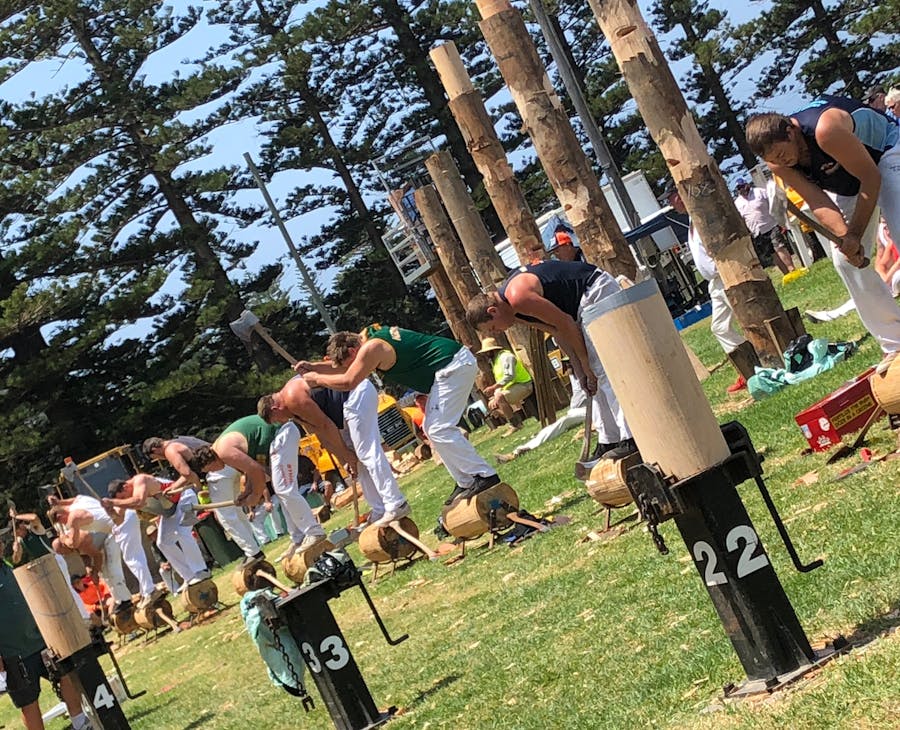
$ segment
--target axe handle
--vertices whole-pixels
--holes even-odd
[[[158,617],[171,627],[174,633],[179,633],[181,629],[178,623],[171,618],[160,608],[156,608],[155,612]]]
[[[192,504],[191,507],[195,512],[211,510],[236,506],[235,501],[231,500],[230,501],[226,501],[204,504]]]
[[[267,331],[263,328],[261,324],[257,322],[253,326],[253,330],[257,332],[263,340],[269,344],[276,353],[284,358],[292,367],[296,364],[297,360],[275,341]]]
[[[802,211],[798,206],[788,199],[787,201],[787,207],[790,213],[794,215],[799,221],[807,225],[820,235],[821,235],[839,247],[842,241],[842,239],[829,229],[820,223],[818,220]],[[862,264],[857,268],[865,268],[869,265],[870,261],[868,257],[864,257]]]
[[[257,576],[264,579],[270,583],[276,588],[286,593],[290,593],[292,589],[281,582],[273,575],[263,570],[258,570],[256,573]]]
[[[423,552],[428,558],[432,560],[438,557],[438,554],[432,550],[425,544],[402,528],[399,520],[391,521],[388,526],[408,542]]]

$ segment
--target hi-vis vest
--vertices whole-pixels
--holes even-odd
[[[507,388],[514,384],[531,382],[532,378],[523,364],[515,355],[508,350],[502,350],[494,360],[492,368],[495,382],[499,383],[502,379],[504,374],[501,362],[501,356],[505,353],[513,354],[515,358],[515,367],[513,379],[510,383],[505,383],[504,388]]]

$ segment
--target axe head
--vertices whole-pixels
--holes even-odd
[[[254,328],[259,322],[258,317],[249,310],[245,309],[237,320],[231,322],[230,327],[236,336],[237,336],[243,341],[249,343],[251,340],[251,334]]]

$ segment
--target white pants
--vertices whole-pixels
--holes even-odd
[[[837,248],[833,242],[831,256],[836,270],[849,292],[864,326],[875,338],[885,353],[900,351],[900,311],[889,287],[875,270],[872,264],[863,269],[855,268]],[[900,231],[900,145],[897,145],[882,156],[878,166],[882,176],[879,204],[890,231]],[[874,258],[875,240],[878,224],[878,210],[873,213],[862,239],[863,248],[870,258]],[[830,195],[848,220],[855,206],[856,197]]]
[[[589,334],[583,324],[583,313],[585,308],[619,291],[621,287],[610,274],[601,271],[598,277],[583,295],[578,310],[578,320],[581,324],[591,369],[597,380],[597,391],[593,398],[592,424],[601,444],[612,444],[632,437],[623,412],[602,365],[598,354]]]
[[[249,521],[242,508],[235,506],[222,508],[214,511],[217,519],[225,531],[244,553],[248,558],[256,555],[260,550],[260,546]],[[208,473],[206,479],[210,496],[211,502],[230,501],[235,499],[240,491],[239,485],[241,474],[235,469],[226,466],[225,469]]]
[[[65,558],[61,555],[54,552],[53,555],[65,579],[66,583],[73,597],[75,604],[79,611],[83,619],[88,620],[90,616],[80,596],[72,585],[71,578]]]
[[[731,305],[726,295],[724,284],[720,276],[717,275],[707,283],[712,308],[711,315],[711,331],[727,355],[747,341],[734,327],[734,313]]]
[[[476,476],[492,476],[497,473],[478,453],[473,446],[465,437],[457,425],[468,403],[469,396],[474,386],[477,367],[475,358],[467,348],[462,347],[448,365],[435,373],[435,380],[429,394],[423,425],[423,430],[457,485],[463,488],[471,487]]]
[[[585,418],[586,409],[583,405],[582,407],[570,408],[563,416],[547,426],[543,428],[531,439],[513,450],[513,453],[517,455],[537,448],[543,444],[558,437],[567,431],[583,423]]]
[[[115,538],[112,534],[100,533],[103,538],[102,548],[103,554],[103,565],[100,571],[100,575],[107,584],[117,604],[131,599],[131,593],[126,584],[123,569],[121,552]]]
[[[197,503],[196,494],[191,488],[182,492],[173,515],[160,517],[158,527],[156,545],[172,568],[185,581],[189,581],[200,573],[204,573],[207,569],[201,550],[193,535],[191,527],[182,524],[182,519],[186,514],[189,518],[192,512],[191,505]]]
[[[376,389],[370,381],[364,380],[350,392],[343,406],[344,426],[342,436],[355,452],[358,459],[358,481],[365,499],[377,517],[388,511],[392,512],[406,502],[386,455],[381,445],[382,440],[378,425],[378,397]]]
[[[142,541],[140,520],[136,511],[127,508],[124,512],[123,522],[114,528],[113,534],[125,564],[138,581],[140,593],[143,597],[149,595],[155,590],[155,584],[147,560]]]

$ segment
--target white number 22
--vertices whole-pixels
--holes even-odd
[[[741,549],[736,572],[738,578],[742,578],[769,565],[769,561],[765,553],[754,555],[759,543],[759,538],[753,529],[748,525],[738,525],[729,531],[725,539],[726,548],[730,553]],[[697,541],[692,548],[693,556],[698,563],[705,561],[704,578],[706,585],[710,586],[719,585],[727,583],[727,577],[723,572],[716,570],[717,562],[717,556],[711,545],[704,541]]]

